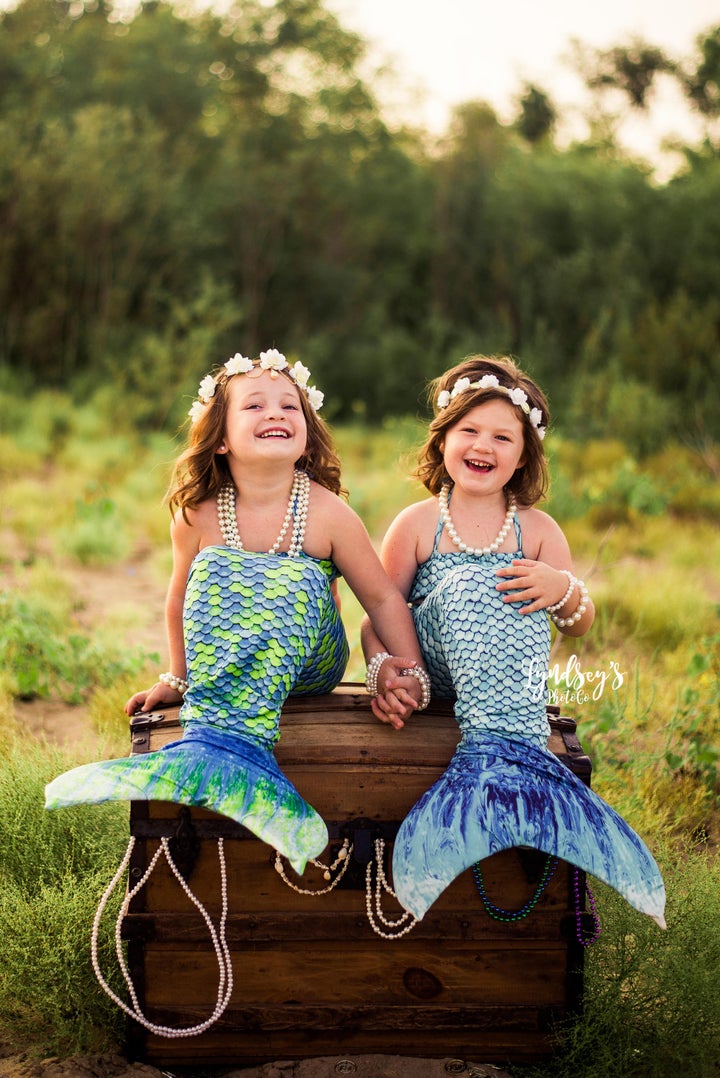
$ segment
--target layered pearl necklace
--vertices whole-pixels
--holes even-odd
[[[288,505],[279,535],[267,553],[277,554],[286,536],[291,520],[293,527],[288,555],[297,556],[302,550],[309,503],[310,479],[306,472],[295,469]],[[236,511],[236,491],[233,483],[227,483],[218,491],[217,500],[218,520],[225,545],[240,550],[244,549],[238,530]]]
[[[481,548],[474,548],[462,541],[455,528],[449,510],[448,498],[451,487],[449,483],[445,483],[438,496],[441,519],[453,544],[463,552],[477,556],[487,555],[497,552],[502,545],[512,526],[516,509],[516,504],[513,499],[509,504],[503,525],[495,540],[488,546]]]

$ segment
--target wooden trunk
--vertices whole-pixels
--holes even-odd
[[[356,849],[342,884],[324,896],[310,897],[291,890],[274,869],[275,852],[238,825],[214,813],[161,802],[132,802],[131,831],[136,840],[130,880],[139,880],[161,837],[172,836],[179,861],[190,851],[187,880],[217,924],[221,905],[216,837],[223,836],[228,869],[229,913],[227,932],[234,972],[234,989],[227,1011],[208,1031],[190,1038],[164,1039],[130,1020],[130,1048],[133,1056],[156,1064],[231,1063],[241,1067],[282,1059],[369,1053],[511,1061],[533,1060],[552,1052],[554,1024],[580,1009],[583,973],[583,947],[578,943],[572,868],[561,861],[530,915],[516,922],[500,922],[485,911],[471,870],[458,877],[410,933],[397,940],[384,940],[371,929],[365,908],[365,867],[375,836],[386,838],[386,873],[396,828],[412,805],[445,769],[460,736],[449,704],[437,702],[397,732],[373,719],[364,690],[345,684],[329,696],[289,699],[282,717],[282,737],[275,754],[282,769],[328,824],[333,852],[348,833]],[[218,989],[218,966],[206,926],[162,860],[131,904],[124,926],[129,964],[143,1011],[153,1022],[174,1027],[202,1022],[213,1011]],[[498,854],[481,863],[488,900],[511,911],[522,907],[534,893],[546,859],[535,851],[515,849]],[[575,735],[575,723],[549,708],[552,731],[549,748],[589,785],[591,767]],[[132,751],[145,752],[179,736],[175,709],[132,720]],[[300,879],[286,866],[287,877],[302,887],[326,886],[311,866]],[[396,918],[401,910],[388,898],[385,915]]]

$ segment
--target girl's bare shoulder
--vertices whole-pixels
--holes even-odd
[[[524,508],[517,511],[522,534],[523,550],[526,557],[537,559],[548,544],[565,543],[564,535],[557,521],[545,511],[534,508]]]
[[[432,551],[439,513],[437,499],[431,496],[419,502],[415,502],[400,511],[391,524],[383,541],[383,548],[389,557],[393,557],[398,548],[412,551],[412,555],[416,563],[420,564],[427,559]]]
[[[391,527],[410,529],[416,529],[418,534],[429,527],[434,527],[438,517],[438,503],[435,497],[431,496],[418,502],[413,503],[401,510],[395,518]]]
[[[308,512],[305,533],[304,549],[307,554],[317,558],[334,557],[343,546],[356,540],[361,543],[366,539],[365,529],[359,517],[343,498],[312,480],[310,487]]]
[[[345,520],[357,516],[346,499],[314,481],[311,481],[309,494],[310,502],[310,514],[323,519]]]
[[[217,520],[217,502],[215,498],[207,498],[194,507],[175,508],[172,513],[173,525],[195,528],[201,527],[207,522],[213,519]]]
[[[177,541],[184,542],[195,545],[200,549],[205,546],[222,542],[217,510],[217,503],[215,498],[207,498],[196,507],[183,510],[178,508],[173,512],[171,527],[171,533]]]

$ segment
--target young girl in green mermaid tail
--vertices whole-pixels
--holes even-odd
[[[582,783],[547,749],[548,729],[544,692],[538,690],[538,671],[548,671],[551,619],[562,633],[578,637],[591,627],[595,611],[584,584],[575,577],[568,542],[556,521],[533,506],[545,494],[548,472],[542,444],[550,416],[542,390],[509,359],[473,356],[431,383],[430,396],[435,411],[417,473],[432,496],[403,510],[388,529],[380,555],[389,576],[409,602],[435,696],[452,697],[462,740],[444,776],[412,809],[399,830],[393,853],[393,887],[404,906],[419,918],[458,874],[498,850],[526,845],[563,859],[611,884],[634,906],[664,924],[665,891],[659,870],[645,844],[618,814]],[[363,645],[368,659],[375,716],[399,729],[410,712],[405,693],[419,699],[418,686],[399,676],[384,639],[367,620],[363,626]]]
[[[360,601],[377,633],[398,653],[397,670],[412,669],[415,678],[426,678],[410,613],[401,594],[385,574],[361,521],[341,497],[340,467],[328,431],[317,414],[323,394],[308,385],[309,371],[273,349],[252,360],[238,354],[201,382],[198,401],[192,406],[189,446],[178,460],[170,496],[173,566],[166,604],[169,668],[149,690],[137,693],[127,703],[128,714],[182,701],[183,739],[147,755],[84,765],[56,778],[45,791],[47,808],[124,799],[166,800],[207,807],[233,818],[287,857],[298,873],[328,842],[325,824],[282,774],[273,757],[282,706],[289,693],[327,693],[341,680],[349,650],[332,588],[341,573]],[[398,706],[412,706],[412,696],[400,688]]]

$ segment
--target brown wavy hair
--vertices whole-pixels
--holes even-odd
[[[222,367],[212,373],[216,383],[215,392],[202,415],[190,426],[187,448],[178,456],[166,499],[172,512],[180,508],[184,516],[188,509],[195,509],[207,498],[216,496],[221,487],[232,479],[226,455],[217,453],[217,449],[225,436],[226,418],[229,404],[228,385],[231,378],[242,377],[242,374],[231,375]],[[305,392],[296,386],[307,428],[307,444],[304,452],[295,463],[296,467],[307,472],[313,480],[333,493],[344,497],[348,495],[341,482],[341,466],[330,431],[311,406]],[[295,381],[281,370],[279,374],[295,387]],[[254,360],[254,367],[258,367],[260,361]]]
[[[530,407],[539,409],[542,414],[542,425],[547,428],[550,419],[547,401],[539,387],[508,357],[472,355],[429,383],[427,396],[435,414],[429,425],[429,435],[418,456],[418,466],[414,474],[432,495],[437,495],[449,477],[445,469],[443,453],[446,433],[473,408],[492,399],[500,399],[508,403],[507,394],[494,388],[467,390],[455,396],[443,410],[437,407],[437,395],[444,390],[450,391],[458,379],[466,377],[473,383],[488,374],[495,375],[501,384],[511,389],[520,387],[527,395]],[[506,491],[522,507],[530,507],[545,497],[548,487],[548,469],[542,441],[536,429],[522,409],[518,408],[516,413],[523,419],[524,447],[524,461],[505,486]]]

